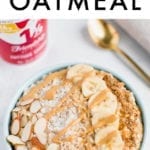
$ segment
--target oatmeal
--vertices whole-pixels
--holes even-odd
[[[30,87],[24,91],[23,95],[21,96],[12,112],[10,130],[10,134],[7,139],[15,150],[138,150],[141,144],[143,133],[143,127],[141,119],[141,113],[135,101],[133,94],[125,88],[124,84],[110,74],[103,71],[99,71],[88,65],[79,64],[63,70],[49,74],[39,81],[35,83]]]

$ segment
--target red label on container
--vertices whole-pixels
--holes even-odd
[[[1,22],[0,25],[0,49],[1,57],[7,61],[11,63],[18,64],[24,64],[34,60],[43,52],[46,46],[47,38],[47,20],[42,19],[40,20],[32,20],[28,19],[26,20],[15,22]]]

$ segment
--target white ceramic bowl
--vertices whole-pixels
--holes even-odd
[[[10,145],[7,141],[6,138],[9,134],[10,122],[11,116],[11,112],[15,106],[20,97],[25,89],[26,89],[31,85],[37,81],[41,79],[42,79],[43,76],[49,73],[57,71],[68,67],[74,65],[78,63],[71,64],[73,63],[70,64],[60,65],[54,67],[50,67],[50,68],[40,72],[40,73],[28,80],[18,91],[12,100],[12,102],[9,106],[8,110],[6,114],[3,129],[3,141],[6,148],[6,150],[12,150],[11,146]],[[136,100],[136,102],[140,109],[142,113],[142,119],[144,128],[143,139],[140,150],[142,150],[144,146],[144,140],[146,136],[146,121],[143,107],[142,106],[142,102],[138,98],[135,92],[131,89],[129,85],[117,75],[111,71],[103,69],[103,68],[97,65],[89,64],[90,65],[94,67],[94,68],[98,70],[102,70],[108,72],[109,72],[115,77],[121,81],[123,81],[125,84],[127,89],[128,89],[133,92]]]

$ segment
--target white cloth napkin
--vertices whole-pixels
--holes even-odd
[[[133,38],[142,46],[149,52],[150,55],[150,20],[116,20],[117,24],[121,26],[129,35]]]

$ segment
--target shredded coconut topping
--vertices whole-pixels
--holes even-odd
[[[63,111],[64,112],[60,112],[55,116],[54,116],[49,120],[48,125],[48,129],[51,131],[55,131],[53,132],[59,131],[63,129],[65,127],[72,121],[76,119],[77,119],[78,113],[77,115],[77,111],[75,107],[71,107],[71,108],[68,109],[68,108]]]

